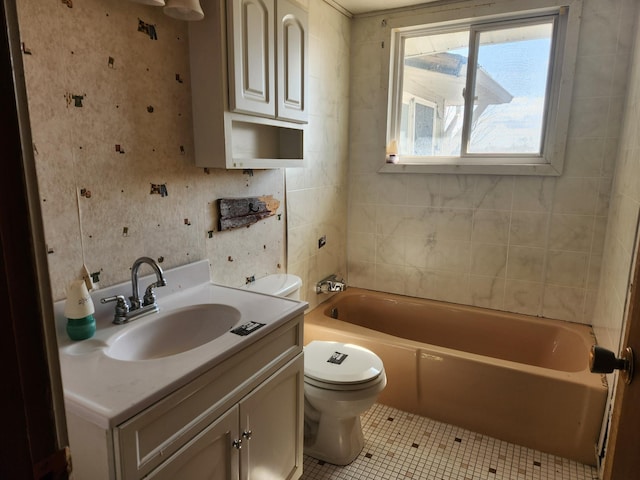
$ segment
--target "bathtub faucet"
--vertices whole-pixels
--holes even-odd
[[[317,294],[323,293],[327,294],[327,293],[343,291],[347,289],[346,283],[343,279],[339,279],[335,274],[333,274],[317,283],[315,289]]]

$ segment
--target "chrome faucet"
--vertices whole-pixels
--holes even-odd
[[[148,257],[140,257],[133,263],[131,280],[132,284],[132,295],[129,297],[130,303],[129,305],[123,295],[118,295],[101,299],[101,303],[116,302],[115,313],[113,323],[118,324],[126,323],[138,317],[149,313],[153,313],[159,310],[156,299],[154,288],[168,285],[161,268],[156,261]],[[145,293],[142,300],[140,299],[139,286],[139,269],[143,263],[149,264],[156,274],[156,282],[152,282],[146,289]]]
[[[316,284],[315,290],[317,294],[323,293],[327,294],[327,293],[343,291],[347,289],[346,283],[343,279],[339,279],[335,274],[327,277]]]
[[[131,305],[130,310],[135,310],[139,308],[151,305],[156,303],[156,297],[153,288],[166,286],[166,281],[161,268],[156,261],[148,257],[141,257],[134,261],[132,268],[132,296],[130,297]],[[140,299],[138,281],[138,274],[140,267],[144,263],[150,265],[156,274],[156,281],[148,286],[145,292],[142,305]]]

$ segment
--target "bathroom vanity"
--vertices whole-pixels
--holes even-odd
[[[96,307],[97,333],[92,339],[72,343],[64,334],[64,319],[60,317],[62,306],[56,303],[67,420],[75,479],[215,479],[298,479],[302,472],[303,410],[303,368],[302,349],[303,315],[307,303],[210,284],[208,280],[208,261],[166,271],[168,286],[157,290],[160,311],[125,325],[111,325],[112,307]],[[177,331],[164,338],[156,327],[166,318],[179,320],[185,310],[189,315],[233,311],[237,320],[231,327],[200,346],[176,347],[182,335]],[[97,292],[100,296],[126,292],[127,283]],[[190,322],[184,322],[184,328],[194,328]],[[128,336],[138,341],[129,343]]]

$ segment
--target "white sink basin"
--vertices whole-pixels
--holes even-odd
[[[148,317],[151,321],[129,325],[123,332],[106,342],[110,346],[105,350],[106,355],[115,359],[128,361],[156,359],[182,353],[204,345],[216,339],[228,331],[239,322],[241,315],[236,308],[221,304],[202,304],[182,308],[172,311],[158,313],[156,318]]]

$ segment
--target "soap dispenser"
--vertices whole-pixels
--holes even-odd
[[[66,330],[69,337],[73,340],[82,340],[90,338],[95,334],[96,328],[96,324],[93,314],[96,310],[84,280],[72,281],[68,288],[67,296],[64,313],[68,321],[67,322]]]

